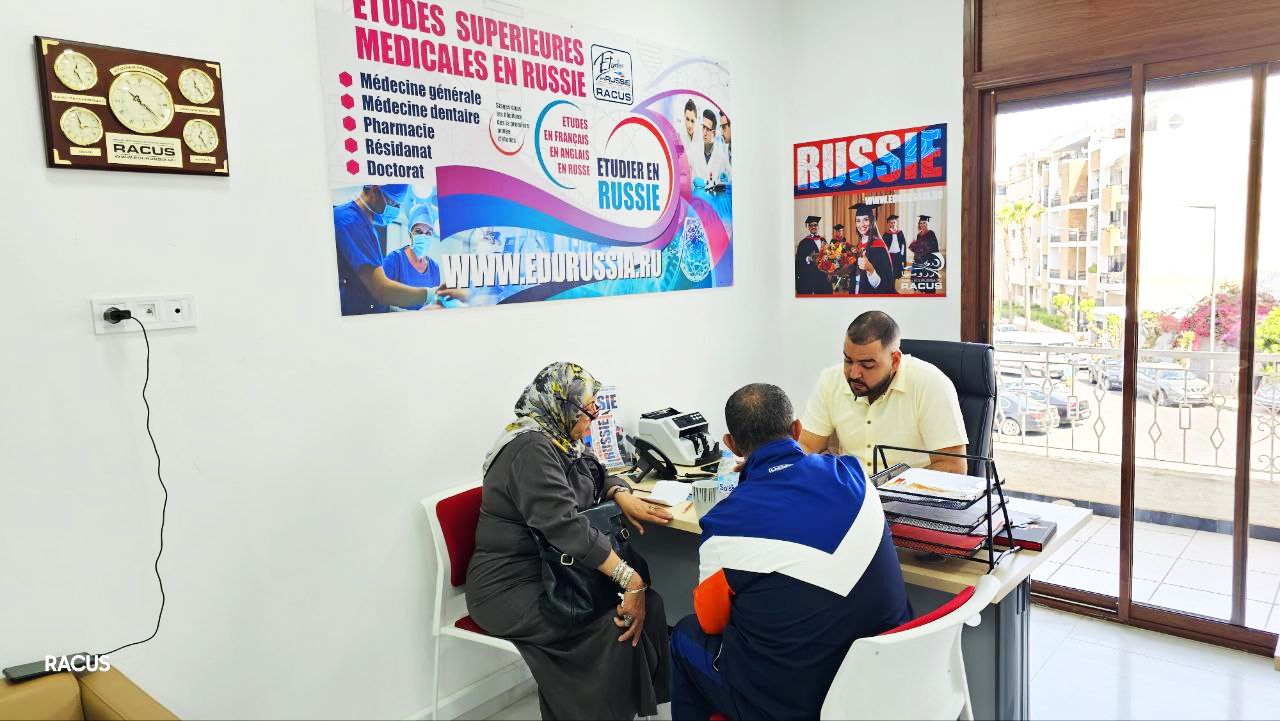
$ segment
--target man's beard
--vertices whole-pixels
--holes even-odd
[[[869,387],[864,391],[860,391],[851,383],[848,384],[855,397],[866,397],[869,404],[873,403],[886,393],[896,376],[896,372],[890,374],[880,383],[873,387]]]

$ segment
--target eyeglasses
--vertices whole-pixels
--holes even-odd
[[[726,122],[722,122],[719,127],[723,130],[723,129],[727,129],[730,128],[730,123]]]
[[[703,129],[704,132],[714,133],[715,129],[714,125],[712,126],[705,126],[704,124]]]
[[[585,415],[590,421],[594,421],[599,417],[600,413],[598,408],[594,411],[589,410],[585,407],[571,401],[569,402]]]

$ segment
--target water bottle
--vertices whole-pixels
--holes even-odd
[[[728,496],[738,485],[739,473],[734,470],[738,462],[732,451],[724,449],[721,454],[721,458],[717,470],[716,476],[718,496],[722,499]]]

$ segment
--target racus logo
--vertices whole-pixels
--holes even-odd
[[[629,52],[599,45],[592,45],[591,50],[593,77],[593,95],[598,100],[630,105],[633,101],[632,59]]]

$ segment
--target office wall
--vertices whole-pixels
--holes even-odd
[[[163,627],[154,642],[116,654],[115,663],[182,717],[404,718],[430,705],[429,583],[434,571],[420,497],[478,477],[481,460],[535,370],[556,359],[572,359],[620,387],[627,417],[669,404],[717,416],[728,391],[766,372],[756,328],[776,311],[775,259],[766,253],[778,198],[787,191],[774,123],[783,75],[775,66],[781,5],[766,2],[750,9],[730,0],[627,3],[545,2],[548,11],[722,58],[730,65],[735,136],[736,286],[719,290],[346,319],[338,313],[322,121],[334,108],[321,100],[313,2],[67,1],[8,5],[0,33],[0,97],[4,97],[6,159],[0,171],[0,297],[10,316],[0,327],[0,579],[0,666],[24,662],[51,652],[109,648],[150,634],[159,598],[151,568],[161,501],[139,396],[144,360],[142,335],[99,337],[91,333],[88,298],[102,295],[189,291],[196,294],[198,328],[154,334],[150,399],[171,498],[163,569],[168,600]],[[220,60],[223,70],[233,176],[216,178],[45,169],[30,37],[36,33]],[[510,656],[452,645],[445,647],[445,695],[511,661]],[[620,325],[602,332],[591,313],[605,303]]]
[[[906,337],[959,340],[961,268],[961,152],[963,139],[962,4],[959,0],[859,0],[810,0],[785,16],[782,31],[785,59],[789,66],[781,95],[778,144],[790,163],[790,145],[796,142],[941,122],[948,123],[947,247],[948,291],[946,299],[795,299],[790,293],[779,294],[781,324],[763,340],[785,359],[784,386],[799,406],[804,404],[821,369],[840,361],[843,331],[857,314],[873,308],[893,314]],[[786,224],[775,244],[776,282],[792,288],[791,252],[798,227],[792,223],[791,204],[779,208]],[[913,238],[915,224],[908,221],[903,229]]]

